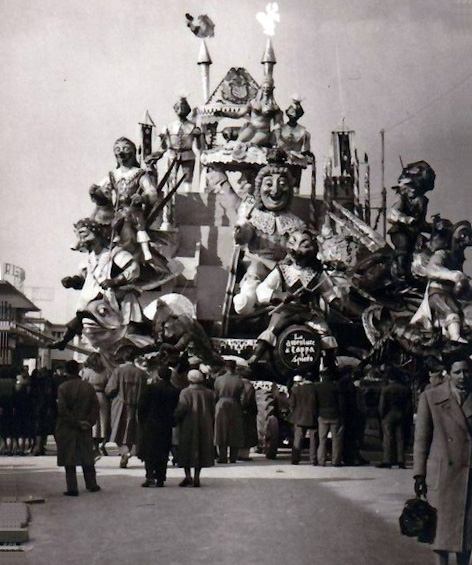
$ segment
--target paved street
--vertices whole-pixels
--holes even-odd
[[[40,495],[45,497],[45,504],[31,504],[30,542],[24,545],[25,553],[14,556],[0,553],[0,565],[23,562],[29,565],[143,565],[160,563],[168,565],[201,564],[230,565],[241,563],[249,565],[281,564],[306,565],[428,565],[433,563],[431,548],[399,534],[398,520],[404,501],[412,495],[411,470],[388,470],[371,467],[319,468],[303,462],[298,466],[290,466],[288,450],[272,462],[256,454],[252,462],[222,465],[202,471],[202,489],[177,487],[183,471],[169,467],[167,485],[164,489],[146,489],[139,487],[144,475],[142,464],[132,457],[128,469],[119,469],[117,456],[104,457],[96,464],[102,492],[93,494],[82,490],[78,499],[61,495],[65,487],[63,470],[56,467],[54,456],[0,458],[0,485],[3,497],[7,491],[18,496]]]

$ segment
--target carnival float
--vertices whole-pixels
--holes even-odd
[[[210,17],[185,15],[187,25],[200,42],[199,62],[205,104],[192,109],[186,97],[180,97],[173,106],[177,117],[155,137],[153,120],[146,111],[138,144],[124,137],[113,143],[116,166],[89,189],[91,208],[89,217],[77,220],[75,250],[83,259],[80,271],[61,280],[64,287],[80,290],[76,317],[69,323],[64,337],[50,346],[64,348],[78,334],[89,349],[99,352],[108,366],[119,365],[129,352],[151,364],[198,362],[217,372],[228,356],[236,357],[260,386],[268,456],[275,456],[278,432],[275,399],[296,373],[316,380],[321,366],[353,359],[358,368],[379,367],[387,361],[405,369],[413,380],[434,364],[440,365],[445,351],[469,347],[472,329],[471,280],[463,271],[465,249],[472,245],[472,227],[468,221],[453,223],[428,210],[427,193],[435,188],[435,170],[425,161],[412,162],[400,169],[394,204],[388,211],[384,192],[380,208],[371,207],[368,157],[359,160],[354,132],[344,124],[331,132],[331,153],[324,165],[323,194],[316,192],[316,160],[310,149],[310,134],[300,122],[304,113],[301,96],[295,95],[284,114],[274,97],[276,58],[271,36],[277,17],[276,4],[268,4],[265,14],[267,40],[262,59],[263,75],[257,82],[245,68],[232,67],[211,92],[209,40],[215,32]],[[311,190],[300,191],[303,176]]]

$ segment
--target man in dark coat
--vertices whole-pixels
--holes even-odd
[[[243,426],[244,446],[238,450],[238,459],[244,461],[250,461],[250,448],[257,446],[258,441],[257,426],[257,415],[258,411],[256,397],[256,391],[251,381],[243,377],[241,378],[243,385],[242,407],[243,415]]]
[[[78,490],[76,470],[77,464],[82,466],[86,488],[91,492],[96,492],[101,489],[97,484],[94,463],[94,458],[92,434],[92,428],[98,419],[99,411],[99,403],[93,387],[88,383],[81,380],[79,374],[79,365],[75,360],[66,361],[65,369],[69,379],[58,387],[58,415],[56,424],[55,435],[57,446],[57,465],[65,467],[67,490],[64,494],[68,496],[78,496]]]
[[[166,479],[166,471],[169,454],[172,444],[172,432],[174,421],[174,412],[177,406],[179,398],[179,391],[170,383],[171,371],[160,370],[160,378],[145,387],[138,404],[138,416],[140,428],[140,441],[138,445],[138,456],[145,462],[146,479],[142,485],[144,487],[163,487]]]
[[[410,389],[400,381],[401,375],[398,369],[387,365],[385,372],[388,382],[381,390],[379,404],[379,414],[382,422],[383,440],[383,461],[376,467],[383,468],[390,468],[396,464],[403,470],[405,467],[405,437],[406,421],[411,415],[412,406]]]
[[[108,397],[113,398],[111,409],[111,428],[110,441],[115,442],[118,446],[121,457],[120,468],[126,468],[130,457],[134,454],[137,441],[137,412],[138,402],[147,381],[147,374],[133,364],[132,360],[134,355],[131,349],[123,354],[124,363],[113,370],[105,388],[105,393]]]
[[[244,447],[243,415],[241,402],[244,392],[244,386],[241,378],[236,372],[236,362],[232,359],[226,361],[226,372],[215,379],[214,385],[217,401],[215,415],[215,444],[218,448],[218,463],[228,463],[228,446],[230,453],[230,463],[236,463],[239,448]]]
[[[459,360],[450,360],[449,376],[444,382],[435,387],[425,390],[420,397],[415,425],[414,464],[415,491],[418,496],[428,496],[429,503],[437,509],[437,527],[433,548],[437,555],[437,565],[447,565],[450,552],[456,552],[458,565],[468,565],[472,548],[472,378],[472,367],[470,358],[463,358]]]
[[[294,436],[292,452],[292,464],[297,465],[300,461],[302,449],[302,443],[308,429],[309,437],[309,453],[310,461],[313,465],[317,465],[317,450],[318,446],[317,429],[318,427],[316,409],[316,393],[315,384],[298,375],[294,377],[294,385],[291,391],[289,402],[291,410],[294,429]]]
[[[342,466],[342,460],[343,443],[344,431],[344,423],[343,419],[344,409],[344,399],[339,388],[337,370],[333,363],[329,364],[322,373],[322,381],[315,384],[316,398],[316,411],[318,415],[319,442],[318,453],[318,464],[324,466],[326,463],[327,441],[329,432],[331,432],[332,440],[332,455],[331,460],[333,466]]]
[[[190,370],[187,377],[190,385],[180,392],[179,401],[175,414],[176,421],[180,426],[179,430],[178,461],[179,467],[184,468],[185,477],[178,486],[185,487],[192,486],[200,488],[200,473],[202,468],[214,466],[214,445],[213,441],[215,409],[215,393],[204,386],[204,376],[199,370]],[[191,475],[191,468],[194,468],[194,479]]]

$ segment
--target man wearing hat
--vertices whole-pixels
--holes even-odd
[[[294,429],[294,436],[291,463],[297,465],[301,459],[302,446],[307,430],[309,434],[309,451],[310,463],[317,466],[317,453],[318,443],[317,432],[316,395],[315,384],[305,379],[299,375],[294,376],[294,385],[291,391],[289,402],[292,414],[292,418]]]
[[[214,466],[214,445],[213,441],[215,406],[215,393],[204,386],[204,375],[200,370],[192,369],[188,373],[189,386],[180,392],[178,405],[175,411],[175,418],[180,427],[179,432],[178,461],[179,467],[184,468],[185,478],[178,484],[182,487],[200,487],[200,473],[202,468]],[[192,478],[191,469],[194,468],[194,477]]]
[[[448,358],[448,376],[443,383],[424,391],[420,397],[415,429],[414,456],[415,493],[419,496],[428,496],[429,503],[437,509],[437,528],[433,547],[438,565],[448,565],[449,552],[456,552],[458,565],[468,565],[472,548],[472,371],[471,359],[463,354]]]
[[[94,455],[92,433],[92,428],[99,416],[99,403],[93,387],[90,383],[81,380],[79,373],[79,364],[73,360],[68,360],[65,365],[67,380],[58,387],[58,415],[56,424],[55,435],[57,446],[57,465],[65,467],[67,490],[63,493],[68,496],[78,496],[78,488],[76,470],[76,465],[81,465],[83,470],[85,484],[88,491],[95,492],[100,490],[96,480],[96,474],[94,464]]]
[[[332,455],[331,459],[332,465],[337,467],[342,466],[344,431],[344,424],[343,417],[345,410],[345,400],[338,383],[339,375],[337,367],[331,359],[327,357],[327,362],[321,373],[321,382],[315,385],[316,411],[318,418],[319,439],[318,456],[318,464],[322,466],[326,465],[328,436],[331,432],[332,440]]]

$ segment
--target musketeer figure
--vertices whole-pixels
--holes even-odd
[[[429,199],[425,196],[426,192],[433,190],[435,181],[435,172],[425,160],[406,165],[403,170],[398,180],[398,186],[394,187],[399,196],[388,213],[387,220],[392,226],[388,232],[395,249],[396,254],[395,263],[393,268],[395,277],[400,280],[404,280],[411,276],[411,266],[412,258],[418,236],[424,231],[430,231],[430,227],[425,222]]]
[[[306,229],[298,229],[289,235],[287,243],[287,257],[277,265],[269,275],[257,287],[256,292],[259,303],[264,305],[271,304],[276,305],[272,311],[269,324],[266,330],[259,335],[255,351],[248,363],[256,363],[268,349],[275,347],[278,335],[287,327],[292,324],[306,323],[320,335],[323,350],[334,352],[337,347],[337,343],[328,326],[319,306],[319,298],[322,297],[326,304],[334,304],[339,303],[339,298],[330,279],[323,271],[322,265],[317,258],[318,247],[314,235]]]

